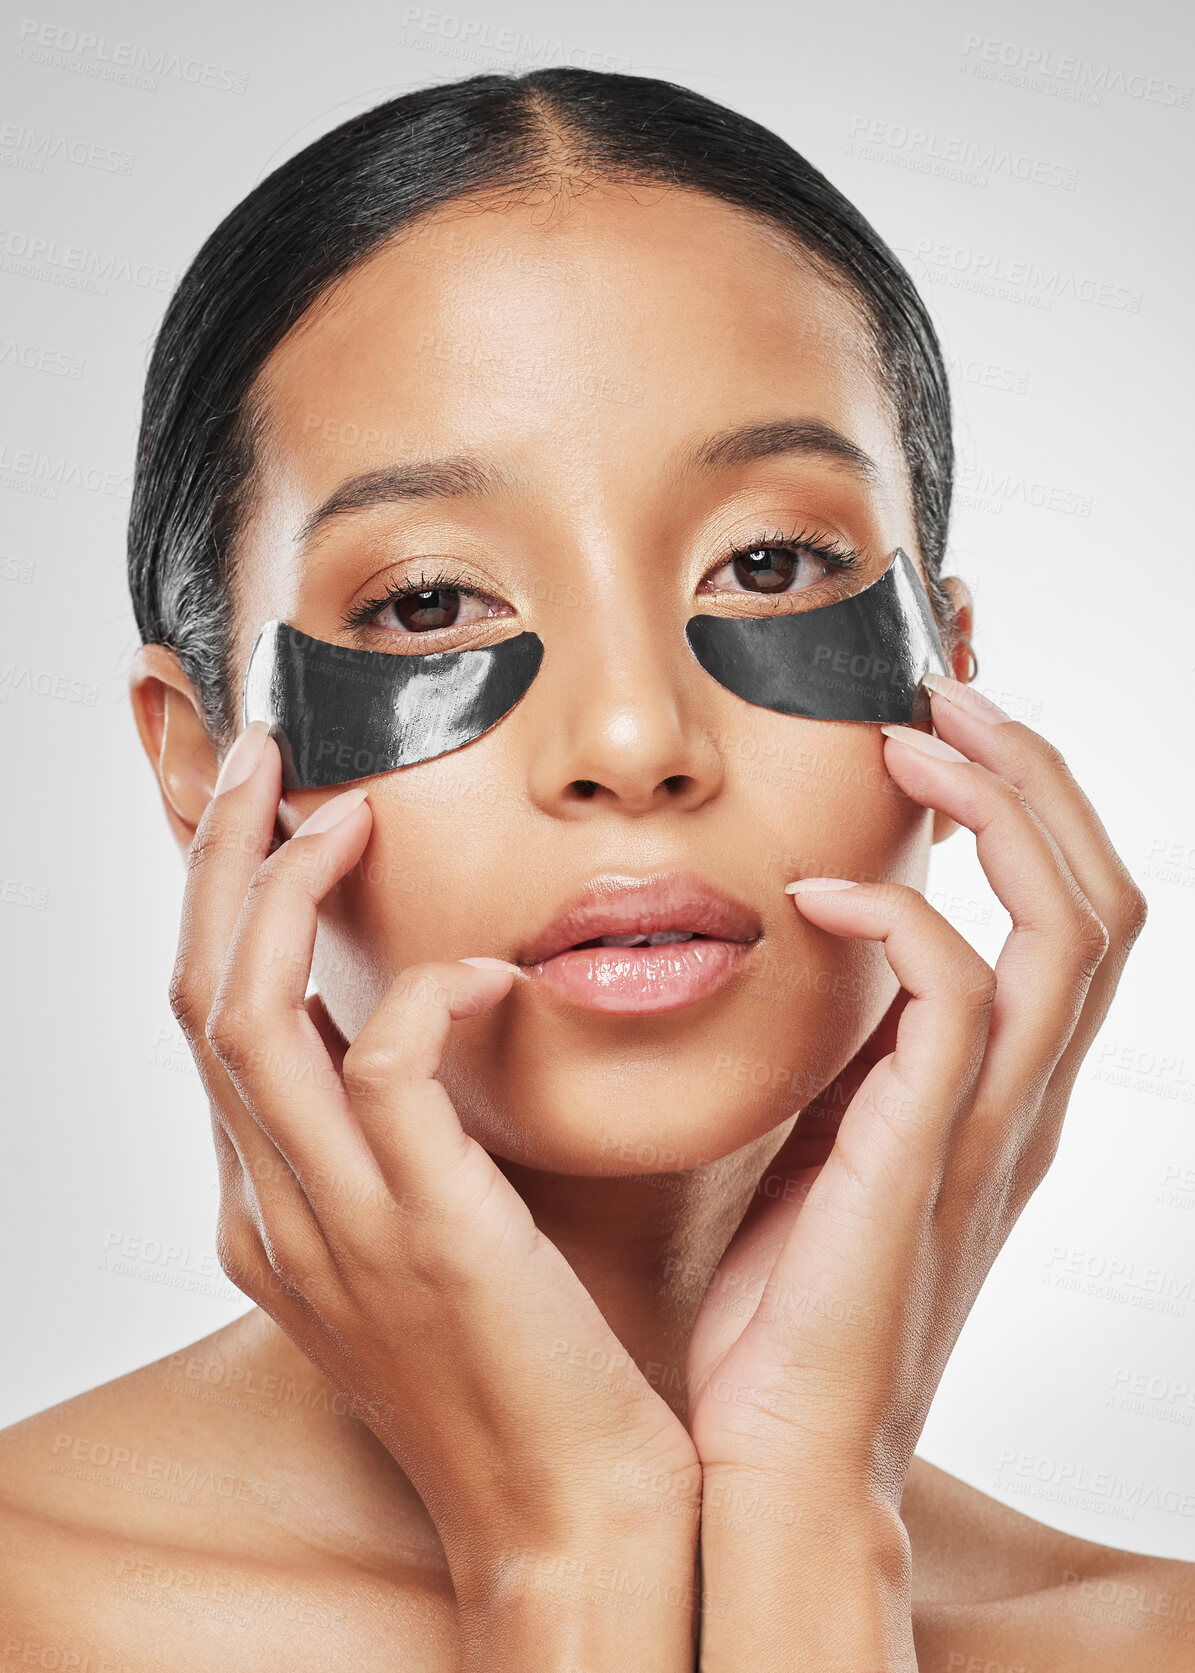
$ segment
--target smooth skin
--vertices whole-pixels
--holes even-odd
[[[390,627],[346,628],[343,617],[385,583],[448,566],[498,609],[417,646],[459,649],[529,627],[545,640],[545,667],[516,711],[465,751],[342,791],[282,793],[277,747],[253,727],[220,759],[174,654],[145,646],[131,674],[134,712],[189,874],[172,997],[210,1098],[220,1172],[220,1263],[256,1307],[206,1340],[18,1425],[3,1434],[4,1633],[8,1663],[103,1668],[686,1669],[725,1670],[1005,1669],[1182,1668],[1190,1652],[1178,1623],[1195,1609],[1193,1568],[1078,1541],[1019,1516],[912,1457],[948,1355],[994,1257],[1053,1156],[1069,1093],[1144,917],[1141,896],[1056,749],[951,678],[937,684],[927,733],[795,720],[744,705],[697,669],[682,640],[693,608],[753,614],[777,601],[702,588],[730,545],[768,530],[814,530],[859,554],[851,589],[878,574],[896,545],[918,554],[905,467],[865,333],[848,298],[740,212],[690,193],[588,187],[469,208],[464,252],[439,261],[459,208],[365,263],[273,353],[262,386],[270,425],[233,581],[236,682],[263,621],[278,615],[320,638],[417,655]],[[589,877],[694,870],[758,910],[763,935],[731,983],[698,1005],[652,1019],[582,1013],[509,964]],[[928,848],[958,826],[967,829],[1014,927],[993,971],[923,897]],[[307,520],[345,481],[402,459],[468,451],[496,455],[509,477],[501,491],[358,505],[302,539]],[[698,467],[690,455],[705,437],[783,417],[833,426],[876,461],[867,477],[809,449]],[[971,602],[953,580],[955,675],[964,671]],[[1159,1633],[1095,1598],[1097,1582],[1138,1607]],[[808,600],[826,603],[846,581],[814,570]]]

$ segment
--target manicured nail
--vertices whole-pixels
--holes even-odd
[[[791,895],[798,894],[848,889],[857,886],[854,880],[830,877],[813,877],[800,879],[787,884],[784,892]]]
[[[937,736],[909,727],[886,724],[881,727],[881,731],[887,736],[908,744],[922,753],[938,759],[956,762],[968,762],[969,758]]]
[[[250,723],[233,743],[220,767],[213,794],[219,795],[237,788],[251,777],[262,757],[269,732],[268,722],[259,720]]]
[[[525,977],[527,973],[521,966],[507,961],[487,956],[475,956],[464,958],[458,961],[478,968],[508,970],[521,977]]]
[[[339,794],[317,808],[295,831],[292,838],[321,834],[331,829],[361,805],[368,793],[365,789],[356,788]]]
[[[929,673],[923,677],[922,684],[932,692],[944,698],[952,704],[965,710],[979,720],[993,724],[1010,722],[1012,717],[978,690],[948,676]]]

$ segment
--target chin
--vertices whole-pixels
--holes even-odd
[[[855,998],[847,1003],[831,991],[797,998],[777,995],[768,1006],[758,983],[744,984],[744,992],[657,1017],[628,1018],[545,1013],[538,994],[515,991],[505,1016],[491,1015],[455,1028],[439,1074],[465,1127],[491,1154],[524,1167],[562,1174],[607,1177],[681,1173],[723,1159],[778,1128],[829,1084],[871,1034],[894,996],[895,982],[878,946],[854,944],[846,948]]]

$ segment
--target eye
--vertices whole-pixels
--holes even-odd
[[[800,591],[815,585],[829,575],[855,567],[858,562],[857,554],[836,542],[830,542],[802,533],[789,536],[781,534],[767,535],[732,549],[730,556],[703,580],[700,590],[741,592],[770,595]]]
[[[509,614],[509,609],[499,601],[461,584],[459,578],[448,574],[424,575],[390,584],[382,594],[365,600],[346,616],[344,624],[349,629],[363,629],[403,636],[423,634],[471,625],[491,617]]]
[[[373,625],[383,629],[393,629],[413,633],[426,632],[458,625],[487,616],[489,612],[481,598],[456,587],[438,587],[396,595],[373,619]]]

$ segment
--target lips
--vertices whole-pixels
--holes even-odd
[[[650,878],[599,877],[569,903],[517,957],[537,980],[574,1003],[609,1014],[646,1015],[674,1011],[708,997],[733,975],[762,933],[757,914],[693,874],[672,874]]]

